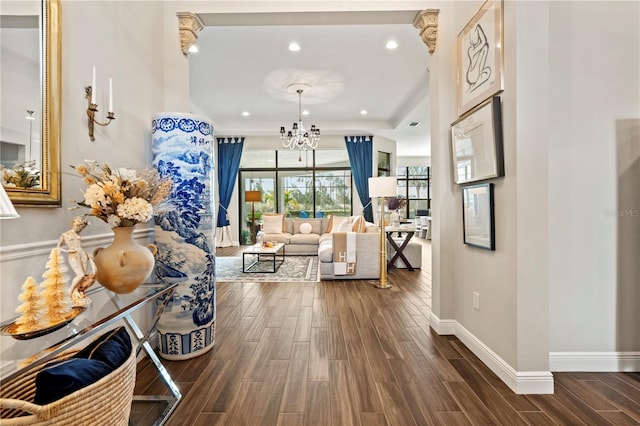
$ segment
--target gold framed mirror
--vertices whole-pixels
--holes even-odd
[[[28,0],[21,2],[11,2],[16,8],[3,7],[0,28],[2,32],[2,113],[0,117],[0,180],[14,205],[47,206],[55,207],[61,205],[60,152],[61,96],[61,9],[60,0]],[[15,41],[15,45],[9,45],[11,40]]]

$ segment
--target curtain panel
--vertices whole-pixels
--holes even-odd
[[[244,137],[219,137],[217,140],[219,199],[217,220],[217,246],[226,247],[233,245],[229,217],[227,213],[235,185],[237,177],[243,150]]]
[[[373,136],[345,136],[345,141],[353,177],[360,200],[363,206],[363,215],[366,221],[373,222],[373,212],[369,195],[368,178],[372,177],[372,170]]]

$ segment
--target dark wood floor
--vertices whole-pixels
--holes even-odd
[[[164,362],[183,394],[183,399],[166,425],[364,425],[640,425],[640,373],[556,373],[554,395],[516,395],[454,336],[437,336],[429,327],[431,300],[430,242],[423,241],[423,268],[414,272],[393,269],[389,275],[395,287],[388,290],[375,289],[370,281],[325,281],[314,283],[217,283],[217,333],[215,347],[206,354],[188,361]],[[147,361],[143,360],[139,365],[136,393],[156,394],[165,392]],[[132,425],[152,424],[158,407],[148,404],[136,405],[131,416]],[[218,256],[238,254],[238,248],[218,249]]]

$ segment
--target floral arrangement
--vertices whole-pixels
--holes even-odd
[[[147,223],[153,216],[154,207],[166,200],[171,190],[172,182],[169,178],[162,179],[156,169],[148,166],[140,173],[134,169],[122,168],[113,170],[106,164],[100,164],[95,161],[85,160],[85,164],[72,166],[88,186],[84,193],[84,200],[76,203],[80,206],[91,208],[88,215],[97,217],[113,227],[131,227],[138,223]]]
[[[27,162],[14,165],[12,168],[8,168],[0,164],[0,177],[2,181],[2,185],[5,187],[14,188],[32,188],[40,185],[40,171],[35,166],[35,161],[27,161]]]
[[[397,210],[405,207],[406,205],[406,199],[400,196],[398,197],[389,197],[385,199],[386,204],[389,210]]]

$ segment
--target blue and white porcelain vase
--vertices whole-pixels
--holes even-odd
[[[160,281],[180,283],[157,325],[160,341],[160,356],[170,360],[182,360],[201,355],[211,349],[215,341],[216,297],[215,277],[214,198],[214,142],[213,127],[205,117],[182,113],[162,113],[154,115],[152,122],[152,140],[153,162],[162,177],[169,177],[173,180],[172,190],[165,206],[155,212],[154,242],[158,249],[156,260],[156,275]]]

